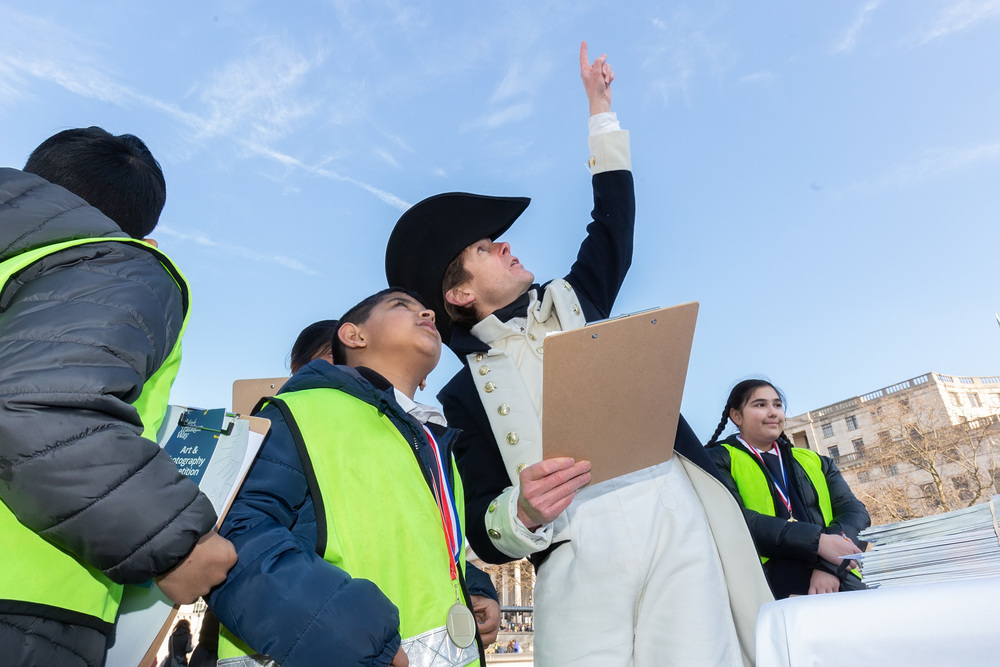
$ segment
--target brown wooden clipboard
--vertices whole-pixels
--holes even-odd
[[[563,456],[592,461],[592,484],[665,462],[672,454],[699,305],[692,302],[590,324],[582,328],[548,335],[544,344],[543,389],[543,442],[545,458]]]
[[[252,410],[261,398],[275,395],[289,378],[284,376],[279,378],[268,378],[236,380],[233,384],[233,412],[242,415],[250,415]]]

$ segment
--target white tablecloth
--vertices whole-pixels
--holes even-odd
[[[1000,666],[1000,577],[791,598],[766,604],[760,610],[756,633],[757,667],[807,667],[812,666],[853,667],[857,665]]]

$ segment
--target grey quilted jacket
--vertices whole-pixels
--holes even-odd
[[[216,517],[210,502],[154,443],[141,437],[142,427],[133,403],[147,379],[159,368],[177,339],[182,320],[182,294],[169,274],[152,254],[132,245],[112,242],[67,249],[47,257],[30,267],[0,293],[0,497],[23,524],[121,583],[139,583],[172,569],[214,525]],[[32,248],[74,238],[125,236],[112,221],[71,193],[36,176],[12,169],[0,169],[0,261]]]

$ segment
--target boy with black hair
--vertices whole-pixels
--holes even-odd
[[[590,106],[590,142],[594,211],[575,263],[566,277],[539,286],[506,244],[497,240],[527,208],[529,199],[450,193],[430,197],[413,206],[399,218],[386,247],[387,280],[429,295],[448,343],[465,365],[438,395],[450,422],[462,430],[455,452],[470,493],[466,499],[470,545],[488,563],[532,555],[538,573],[534,593],[535,662],[541,667],[560,665],[737,665],[753,663],[754,624],[760,604],[771,599],[741,514],[690,427],[681,417],[675,440],[675,457],[668,462],[590,487],[590,463],[566,458],[542,459],[542,368],[545,334],[574,328],[609,316],[632,259],[635,204],[628,136],[610,110],[610,84],[614,76],[603,55],[591,65],[584,42],[580,52],[581,75]]]
[[[0,652],[6,665],[103,665],[124,583],[145,583],[156,576],[161,589],[176,602],[192,602],[222,580],[235,559],[233,547],[211,530],[217,518],[210,502],[154,442],[180,360],[180,339],[187,320],[188,285],[169,259],[141,238],[154,228],[166,197],[162,172],[143,142],[132,135],[115,136],[95,127],[59,132],[34,150],[23,171],[0,168],[0,564]]]
[[[286,667],[320,665],[450,665],[479,664],[475,615],[483,602],[469,593],[464,580],[463,489],[450,453],[456,433],[447,427],[439,410],[413,401],[416,390],[440,359],[441,341],[433,313],[417,295],[391,287],[363,300],[340,318],[332,353],[337,366],[319,358],[305,365],[258,414],[271,420],[269,435],[221,530],[236,546],[240,560],[224,584],[211,593],[209,604],[225,627],[219,649],[219,666],[265,664],[269,658]],[[500,620],[496,602],[490,614]]]
[[[132,238],[143,239],[154,230],[165,202],[165,181],[160,167],[143,141],[132,134],[112,135],[100,127],[93,126],[62,131],[46,140],[33,151],[24,167],[25,172],[35,174],[74,193],[102,212]]]

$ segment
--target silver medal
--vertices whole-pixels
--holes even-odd
[[[469,646],[476,640],[477,626],[475,615],[463,604],[455,602],[448,611],[446,624],[448,636],[457,647],[464,648]]]

